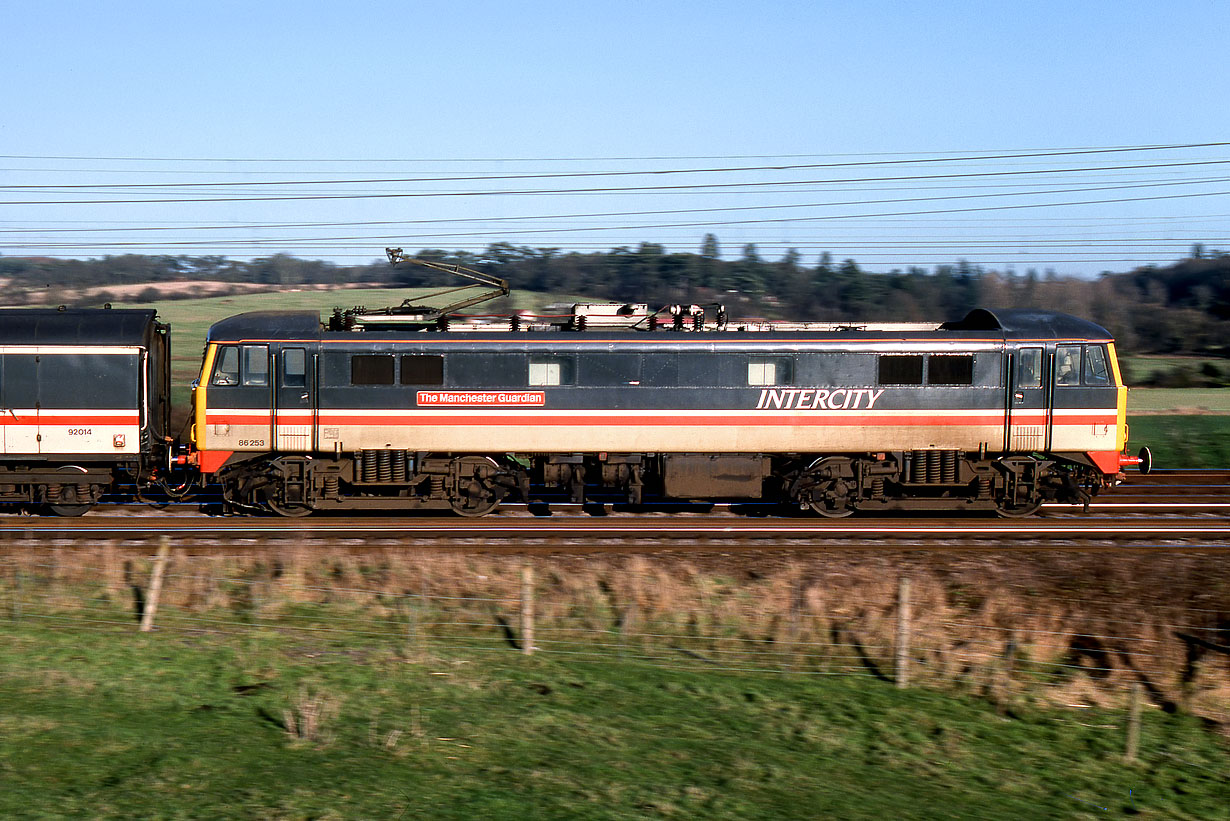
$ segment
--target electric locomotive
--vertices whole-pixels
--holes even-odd
[[[231,507],[299,516],[323,509],[450,509],[467,517],[488,514],[504,501],[561,493],[574,502],[610,498],[637,504],[652,498],[789,504],[830,517],[892,509],[993,510],[1008,516],[1029,515],[1047,500],[1086,502],[1101,488],[1115,482],[1122,465],[1142,460],[1124,456],[1126,395],[1110,334],[1097,324],[1049,310],[975,310],[959,321],[937,324],[732,323],[721,309],[679,305],[653,314],[643,305],[578,305],[566,316],[545,320],[520,317],[470,319],[407,310],[339,312],[324,326],[315,312],[256,312],[231,317],[211,327],[194,396],[192,439],[201,472],[219,483]]]

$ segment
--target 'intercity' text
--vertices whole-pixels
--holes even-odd
[[[789,409],[794,410],[817,409],[839,410],[872,409],[885,390],[859,389],[793,389],[763,389],[755,409]]]

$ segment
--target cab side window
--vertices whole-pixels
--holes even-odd
[[[1105,348],[1100,345],[1090,345],[1085,348],[1084,373],[1084,381],[1086,385],[1102,386],[1110,384],[1110,379]]]
[[[1056,347],[1055,382],[1056,386],[1074,386],[1080,384],[1081,361],[1081,346],[1077,345]]]
[[[267,386],[269,382],[269,360],[268,347],[264,345],[244,345],[242,349],[242,360],[243,386]]]
[[[211,384],[215,386],[231,386],[239,384],[239,349],[234,346],[226,346],[219,349]]]

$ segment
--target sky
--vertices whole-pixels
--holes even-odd
[[[1224,51],[1230,5],[1212,2],[991,4],[970,2],[888,3],[581,2],[469,3],[260,2],[30,3],[0,0],[6,59],[0,87],[0,255],[84,258],[119,253],[220,254],[242,259],[281,253],[348,263],[376,260],[387,245],[480,252],[493,242],[574,252],[659,242],[669,251],[697,251],[706,232],[717,235],[725,258],[737,258],[749,242],[768,260],[795,248],[810,265],[824,251],[876,271],[966,261],[998,270],[1050,269],[1081,276],[1173,261],[1197,245],[1230,249],[1230,74]]]

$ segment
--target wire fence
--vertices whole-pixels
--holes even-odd
[[[613,554],[511,556],[473,551],[402,550],[339,544],[210,545],[174,544],[164,538],[160,544],[105,542],[93,547],[9,544],[0,563],[0,612],[10,621],[30,620],[71,630],[151,630],[181,635],[270,631],[293,633],[315,647],[390,645],[418,658],[464,653],[534,653],[595,662],[616,660],[707,671],[862,677],[904,687],[940,688],[982,695],[1007,708],[1019,700],[1040,700],[1073,708],[1149,706],[1230,723],[1230,579],[1218,554],[1073,555],[1058,553],[984,555],[895,553]]]

